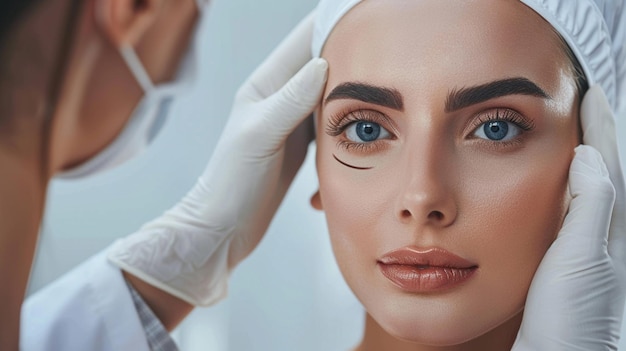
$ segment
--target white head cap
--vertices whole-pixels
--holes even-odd
[[[540,15],[554,27],[563,37],[579,60],[589,84],[599,84],[603,89],[616,115],[626,115],[626,11],[625,0],[520,0]],[[313,34],[312,49],[313,56],[320,56],[325,42],[335,26],[343,16],[362,0],[321,0],[317,8],[316,22]]]

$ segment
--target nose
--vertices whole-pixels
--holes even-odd
[[[399,220],[404,223],[444,228],[454,223],[457,217],[458,208],[455,200],[453,183],[455,174],[454,169],[441,150],[434,150],[414,153],[406,158],[407,170],[402,173],[395,211]]]

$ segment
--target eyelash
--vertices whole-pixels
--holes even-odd
[[[481,113],[472,120],[471,125],[470,138],[486,144],[490,147],[497,149],[504,149],[515,145],[519,145],[525,133],[531,131],[535,128],[534,122],[514,110],[506,108],[495,108]],[[376,123],[387,129],[391,136],[391,140],[395,139],[397,132],[391,119],[382,113],[374,110],[364,109],[360,110],[346,110],[330,116],[326,130],[326,134],[332,137],[337,137],[344,133],[347,128],[354,123],[363,121]],[[474,132],[484,124],[492,121],[503,121],[512,123],[521,129],[520,135],[512,140],[504,141],[489,141],[484,139],[472,137]],[[362,143],[358,143],[343,139],[337,142],[337,146],[341,147],[349,151],[354,151],[360,153],[365,153],[381,151],[384,146],[384,140]]]
[[[326,127],[326,134],[332,137],[337,137],[344,133],[347,128],[352,124],[358,122],[371,122],[379,124],[389,132],[391,139],[395,139],[393,123],[390,118],[378,111],[365,109],[353,111],[353,110],[342,111],[329,117],[328,125]],[[345,150],[352,151],[359,153],[367,153],[381,151],[384,146],[384,140],[379,140],[371,142],[359,143],[343,139],[337,142],[337,146],[344,148]]]
[[[524,134],[531,131],[535,128],[534,122],[514,110],[506,108],[496,108],[479,114],[471,123],[472,126],[470,134],[471,139],[476,139],[480,142],[486,143],[490,148],[503,149],[513,146],[518,145],[522,142]],[[492,122],[494,121],[500,121],[509,122],[514,124],[521,129],[520,135],[511,140],[505,141],[491,141],[480,138],[474,138],[473,135],[477,130],[479,128],[486,123]]]

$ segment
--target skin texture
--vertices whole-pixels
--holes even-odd
[[[536,268],[560,228],[566,209],[566,183],[574,148],[578,143],[578,99],[570,65],[549,25],[519,1],[478,0],[463,2],[448,0],[403,1],[399,0],[368,0],[358,5],[339,22],[326,44],[322,56],[329,61],[329,77],[324,97],[344,82],[358,82],[395,90],[402,96],[402,108],[397,109],[347,96],[323,102],[317,125],[317,165],[320,188],[311,203],[326,214],[333,249],[344,278],[368,312],[365,335],[359,350],[503,350],[511,348],[520,324],[526,294]],[[377,261],[387,252],[407,246],[445,249],[479,266],[471,279],[451,289],[430,293],[406,293],[381,274]],[[523,77],[539,86],[549,97],[514,94],[495,98],[448,112],[445,105],[450,92],[513,77]],[[389,131],[389,136],[367,144],[354,144],[347,133],[350,124],[363,119],[372,121]],[[509,141],[493,141],[477,135],[486,120],[514,118],[508,129],[521,132]],[[516,122],[524,127],[515,130]]]
[[[33,258],[49,180],[57,172],[83,162],[101,150],[116,137],[143,96],[143,92],[121,59],[118,48],[125,44],[134,46],[154,83],[170,81],[187,46],[198,15],[194,0],[97,0],[83,1],[67,48],[62,46],[70,0],[41,1],[32,8],[16,23],[2,49],[0,120],[0,200],[0,279],[6,288],[0,291],[0,350],[18,350],[19,315]],[[190,305],[128,275],[129,279],[168,328],[173,328],[192,309]],[[63,72],[57,81],[54,75]]]

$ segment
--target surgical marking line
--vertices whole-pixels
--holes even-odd
[[[367,170],[375,168],[373,167],[359,167],[348,164],[341,160],[335,155],[333,154],[334,159],[343,165],[347,167],[359,170]]]

